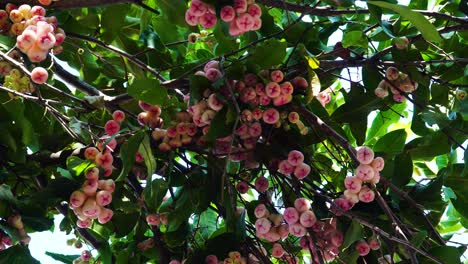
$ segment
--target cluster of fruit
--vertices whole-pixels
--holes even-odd
[[[346,211],[350,210],[354,205],[360,201],[367,203],[369,203],[373,201],[375,197],[374,191],[364,183],[373,184],[377,184],[380,180],[380,171],[382,171],[385,163],[383,157],[375,157],[374,152],[368,147],[362,146],[364,147],[359,148],[356,156],[360,164],[356,169],[355,176],[349,176],[345,178],[344,184],[346,189],[344,192],[343,196],[335,200],[335,203],[341,208]],[[336,211],[335,214],[340,215],[340,212]]]
[[[98,219],[98,223],[105,224],[113,217],[113,210],[104,207],[111,203],[112,199],[112,194],[115,188],[115,182],[111,179],[99,179],[102,170],[103,177],[109,177],[113,171],[113,163],[114,159],[112,153],[117,146],[117,141],[111,137],[117,133],[120,129],[120,125],[125,119],[125,115],[122,111],[118,110],[113,113],[113,119],[106,122],[105,127],[106,135],[97,143],[97,147],[89,147],[85,149],[84,154],[86,159],[94,162],[97,167],[93,167],[86,170],[85,175],[86,180],[83,184],[81,189],[73,192],[70,197],[70,206],[74,212],[78,219],[76,224],[81,228],[86,228],[90,227],[94,219]]]
[[[17,35],[17,40],[16,45],[22,52],[26,54],[32,62],[39,62],[44,60],[51,49],[53,49],[56,54],[62,51],[61,45],[65,39],[65,33],[62,29],[57,27],[57,21],[56,17],[45,17],[46,11],[42,6],[31,6],[24,4],[17,8],[11,5],[7,7],[10,19],[12,23],[10,30],[14,35]]]
[[[223,260],[219,260],[217,256],[215,255],[208,255],[205,259],[205,263],[208,264],[244,264],[248,263],[246,258],[242,256],[240,252],[236,251],[232,251],[228,253],[228,257]]]
[[[78,258],[74,259],[72,263],[75,264],[89,264],[92,257],[92,255],[90,251],[86,250],[84,250]]]
[[[222,21],[229,23],[229,34],[233,36],[237,36],[249,31],[254,31],[260,29],[262,24],[261,18],[262,12],[261,8],[256,4],[254,0],[234,0],[233,6],[227,5],[221,8],[219,15]],[[217,22],[216,9],[213,5],[205,3],[201,0],[192,0],[188,9],[185,14],[185,21],[191,26],[195,26],[200,25],[204,28],[211,28],[215,26]]]
[[[376,250],[380,249],[380,244],[379,240],[375,237],[372,237],[368,239],[367,242],[364,240],[358,241],[355,246],[356,251],[358,252],[360,256],[366,256],[370,251],[371,250]]]
[[[377,97],[384,98],[388,96],[389,94],[388,90],[390,90],[393,95],[393,100],[398,103],[404,102],[407,98],[401,93],[411,93],[415,91],[418,87],[418,83],[410,79],[408,75],[401,72],[395,67],[388,67],[386,71],[386,79],[382,80],[374,91]]]
[[[293,150],[288,153],[288,158],[285,160],[280,161],[278,165],[278,171],[283,174],[287,175],[294,174],[295,177],[299,179],[303,179],[309,175],[311,169],[309,165],[305,163],[304,162],[304,157],[303,153],[297,150]]]
[[[5,61],[0,61],[0,75],[5,76],[3,86],[4,86],[21,93],[32,93],[35,91],[35,87],[31,82],[29,77],[25,75],[17,69],[12,69],[9,63]],[[11,98],[16,98],[16,96],[12,94],[9,94]]]

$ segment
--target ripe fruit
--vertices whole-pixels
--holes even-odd
[[[41,67],[35,67],[31,72],[31,79],[34,83],[38,84],[42,84],[46,82],[48,78],[48,71]]]
[[[297,166],[303,163],[304,159],[304,154],[303,156],[302,152],[295,150],[293,150],[289,152],[288,157],[288,162],[293,166]]]
[[[293,207],[290,207],[286,208],[283,214],[283,217],[286,222],[290,225],[291,225],[299,221],[299,212]]]
[[[360,256],[365,256],[370,252],[370,248],[368,244],[364,241],[360,241],[356,244],[355,248],[357,252],[358,252]]]
[[[124,112],[120,110],[115,110],[117,111],[114,111],[112,115],[114,120],[115,121],[120,123],[124,121],[125,117],[125,113]]]
[[[268,189],[269,185],[267,178],[260,176],[255,181],[255,187],[258,192],[262,193],[266,191]]]
[[[374,152],[369,147],[363,146],[364,147],[360,147],[357,152],[356,157],[361,164],[369,164],[373,161],[374,157]]]
[[[120,126],[118,122],[114,120],[110,120],[108,121],[107,121],[104,127],[106,132],[109,136],[111,136],[115,134],[120,130]]]

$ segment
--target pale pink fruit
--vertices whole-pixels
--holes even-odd
[[[369,165],[361,164],[356,169],[356,177],[363,181],[368,182],[366,181],[371,181],[374,176],[375,172],[373,168]]]
[[[276,258],[281,258],[285,253],[285,251],[281,245],[282,244],[276,243],[273,245],[272,252],[272,256]]]
[[[292,100],[292,95],[290,94],[281,94],[281,95],[275,98],[273,98],[273,104],[276,106],[281,106],[290,103]]]
[[[256,18],[260,18],[262,14],[262,10],[261,9],[257,4],[253,4],[248,7],[248,11],[247,11],[252,17]]]
[[[281,224],[278,228],[277,230],[279,235],[280,235],[280,238],[283,239],[287,238],[289,234],[289,225],[287,224]]]
[[[293,166],[297,166],[303,163],[304,161],[304,156],[301,151],[295,150],[293,150],[289,152],[288,157],[288,162]]]
[[[265,218],[269,216],[269,212],[264,204],[260,204],[255,208],[254,213],[257,218]]]
[[[368,239],[368,244],[370,248],[370,249],[375,250],[381,249],[380,248],[380,244],[379,240],[375,237]]]
[[[284,220],[283,215],[279,214],[270,214],[268,217],[268,219],[272,222],[274,227],[280,226],[283,221]]]
[[[364,147],[360,147],[357,151],[356,157],[361,164],[369,164],[373,161],[374,157],[374,152],[369,147],[363,146]]]
[[[32,16],[45,16],[46,14],[46,10],[41,6],[34,6],[32,7],[30,12]]]
[[[308,211],[303,212],[300,216],[300,218],[299,220],[300,224],[307,228],[310,227],[314,226],[313,225],[316,221],[316,217],[313,211],[308,210]]]
[[[265,234],[270,230],[271,226],[271,222],[266,218],[260,218],[256,220],[255,225],[256,231],[261,234]]]
[[[309,165],[304,163],[302,163],[297,166],[296,167],[294,171],[294,175],[299,179],[303,179],[309,175],[311,169]]]
[[[260,95],[259,100],[259,104],[263,106],[269,105],[271,102],[271,98],[265,94],[266,95]]]
[[[99,189],[108,191],[112,193],[115,189],[115,184],[114,180],[110,179],[106,180],[99,180],[98,183],[98,187]]]
[[[219,100],[216,94],[211,94],[208,99],[208,106],[212,109],[216,111],[220,111],[223,107],[223,103]]]
[[[403,95],[399,94],[394,94],[393,97],[394,101],[398,103],[401,103],[405,101],[406,99]]]
[[[54,47],[56,42],[56,40],[54,34],[50,33],[42,34],[37,34],[36,44],[38,47],[45,51],[47,51]]]
[[[90,180],[98,180],[99,176],[99,169],[96,167],[95,167],[88,169],[85,173],[85,177]]]
[[[329,93],[325,91],[320,92],[317,96],[317,99],[321,104],[324,108],[331,100],[331,97]]]
[[[205,14],[200,17],[199,17],[198,21],[202,27],[206,28],[207,29],[211,28],[215,26],[217,22],[217,18],[215,14],[211,13],[205,13]]]
[[[98,221],[100,224],[104,224],[110,221],[113,216],[113,211],[111,209],[105,208],[101,208],[101,211],[98,217]]]
[[[287,208],[286,208],[283,214],[283,217],[287,224],[288,223],[290,225],[294,224],[299,221],[299,212],[293,207],[289,207]]]
[[[80,220],[78,219],[76,223],[79,228],[89,228],[91,225],[92,224],[92,220],[90,219]]]
[[[23,31],[23,32],[21,35],[17,36],[17,41],[16,46],[22,51],[26,53],[34,44],[36,40],[37,36],[35,32],[33,30],[27,29]]]
[[[276,230],[277,229],[273,227],[266,233],[264,238],[268,241],[270,242],[274,242],[278,241],[281,237],[280,236]]]
[[[257,95],[266,95],[265,85],[262,83],[258,83],[256,84],[255,85],[255,90]]]
[[[84,192],[77,190],[78,191],[74,191],[70,196],[70,206],[75,207],[73,208],[81,207],[84,203],[86,199],[86,196]]]
[[[287,95],[292,95],[294,90],[294,89],[293,85],[289,82],[284,82],[280,85],[281,89],[281,93]]]
[[[38,84],[42,84],[46,82],[48,78],[48,71],[41,67],[35,67],[31,72],[31,79],[34,83]]]
[[[255,187],[258,192],[262,193],[266,191],[269,187],[269,183],[266,177],[260,176],[255,181]]]
[[[300,213],[302,213],[306,211],[310,210],[311,206],[309,201],[307,199],[303,198],[297,198],[294,203],[294,206],[296,210]]]
[[[98,186],[98,181],[96,180],[86,180],[83,184],[82,189],[84,193],[88,196],[94,196],[97,190]]]
[[[267,108],[263,113],[263,121],[268,124],[274,124],[279,121],[280,115],[278,111],[274,108]]]
[[[298,113],[296,112],[290,112],[288,115],[288,119],[290,123],[295,124],[301,119],[298,118],[300,118]]]
[[[268,97],[273,98],[280,96],[281,92],[281,88],[279,84],[275,82],[271,82],[267,84],[265,88],[265,92]]]
[[[392,66],[386,69],[386,78],[391,81],[394,81],[398,79],[399,77],[399,70],[396,68]]]
[[[245,182],[244,181],[240,181],[236,186],[236,190],[240,193],[243,194],[247,193],[249,189],[249,185]]]
[[[362,186],[362,180],[356,177],[350,176],[349,176],[345,178],[344,184],[347,190],[348,190],[353,193],[358,193],[360,190]]]
[[[330,235],[330,240],[332,245],[336,247],[338,247],[342,245],[344,238],[343,233],[337,230],[334,230]]]
[[[358,252],[360,256],[365,256],[370,252],[370,248],[368,244],[364,241],[360,241],[356,244],[355,248],[357,252]]]
[[[385,163],[384,159],[381,157],[377,157],[370,163],[372,164],[370,164],[372,168],[374,168],[375,171],[379,172],[383,170]]]
[[[207,12],[207,4],[206,4],[199,0],[192,0],[191,4],[189,8],[190,12],[194,15],[197,16],[201,16]]]
[[[344,211],[348,211],[355,205],[352,202],[343,197],[344,198],[341,198],[335,199],[334,203],[340,208]],[[340,210],[334,210],[335,215],[339,216],[343,214],[342,213]]]
[[[377,184],[380,182],[380,178],[381,178],[380,174],[377,170],[374,175],[374,176],[370,182],[370,183]]]
[[[111,136],[115,134],[120,130],[120,126],[119,123],[113,120],[108,120],[110,121],[107,121],[104,127],[107,134]]]
[[[231,22],[235,17],[236,16],[234,8],[231,6],[224,6],[220,11],[220,18],[225,22]]]
[[[91,197],[88,197],[84,203],[82,208],[82,212],[85,216],[89,217],[93,217],[99,215],[100,211],[100,207],[97,204],[95,198]]]
[[[96,164],[101,166],[104,167],[108,167],[112,166],[113,160],[113,155],[108,152],[104,153],[99,153],[96,155],[95,162]]]
[[[344,191],[343,196],[348,200],[355,204],[359,202],[359,198],[358,193],[354,193],[350,190],[349,189]]]
[[[205,264],[218,264],[218,259],[216,255],[208,255],[205,259]]]
[[[296,223],[289,226],[289,231],[291,235],[298,237],[302,237],[306,235],[307,231],[305,227],[299,223]]]
[[[94,160],[96,156],[99,152],[97,148],[93,147],[89,147],[85,149],[84,155],[86,159],[90,160]]]
[[[234,20],[236,24],[239,29],[244,32],[251,30],[254,25],[255,19],[251,15],[247,13],[244,13],[240,15]]]
[[[359,193],[358,196],[359,196],[359,200],[366,203],[369,203],[373,201],[375,197],[375,195],[374,191],[369,188],[370,187],[364,186],[363,187]]]
[[[96,195],[96,203],[100,206],[105,206],[111,203],[112,201],[112,196],[111,192],[104,190],[100,190],[102,191],[98,191]]]
[[[380,98],[384,98],[388,96],[389,94],[387,89],[386,88],[378,87],[374,90],[375,95]]]

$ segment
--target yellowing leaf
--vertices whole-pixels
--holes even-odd
[[[307,61],[309,66],[312,70],[317,69],[319,68],[320,64],[319,60],[315,57],[309,56],[305,56],[305,58]]]
[[[309,67],[309,85],[306,92],[306,103],[310,103],[314,97],[318,95],[320,93],[321,87],[320,81],[317,74],[311,69]]]

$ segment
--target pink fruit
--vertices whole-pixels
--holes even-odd
[[[344,211],[349,211],[354,205],[355,204],[343,197],[341,198],[339,198],[334,201],[335,204]],[[334,210],[335,215],[339,216],[343,214],[342,213],[340,210]]]
[[[398,103],[401,103],[405,101],[406,99],[403,95],[399,94],[394,94],[393,97],[394,101]]]
[[[85,158],[89,160],[94,160],[96,156],[99,152],[97,148],[93,147],[90,147],[86,148],[86,149],[84,153]]]
[[[269,188],[269,184],[267,178],[260,176],[255,181],[255,187],[258,192],[262,193],[264,192]]]
[[[90,180],[97,180],[99,177],[99,169],[95,167],[88,169],[85,173],[85,177]]]
[[[240,193],[243,194],[247,193],[249,189],[249,185],[245,182],[244,181],[240,181],[236,186],[236,190]]]
[[[76,223],[79,228],[89,228],[91,225],[92,224],[92,220],[89,219],[81,220],[78,219]]]
[[[247,13],[244,13],[240,15],[235,19],[235,22],[237,26],[241,31],[245,32],[251,30],[254,24],[254,17]]]
[[[266,95],[271,98],[275,98],[279,96],[280,96],[281,92],[281,88],[279,84],[275,82],[271,82],[266,85],[265,90]]]
[[[114,180],[110,179],[106,180],[99,180],[98,183],[98,187],[99,189],[108,191],[112,193],[115,189],[115,184]]]
[[[236,16],[234,8],[231,6],[224,6],[220,11],[220,15],[221,19],[225,22],[231,22],[235,17]]]
[[[247,11],[252,17],[257,18],[261,17],[262,13],[262,11],[260,7],[256,4],[255,4],[248,6],[248,11]]]
[[[113,156],[109,152],[101,153],[101,152],[96,155],[95,162],[96,164],[101,166],[104,167],[108,167],[112,166],[113,160]]]
[[[321,104],[323,107],[331,101],[331,97],[329,93],[325,91],[320,92],[317,96],[317,99]]]
[[[354,193],[348,189],[344,191],[343,195],[346,199],[355,204],[359,202],[359,198],[358,193]]]
[[[347,190],[348,190],[353,193],[357,193],[360,191],[362,184],[362,180],[356,177],[350,176],[349,176],[345,178],[344,184]]]
[[[360,256],[365,256],[370,252],[370,248],[368,244],[364,241],[361,241],[357,243],[355,247],[356,251],[358,252]]]
[[[337,230],[334,230],[330,235],[330,240],[332,245],[336,247],[338,247],[342,245],[344,238],[343,233]]]
[[[285,253],[285,251],[281,245],[282,244],[276,243],[275,243],[272,248],[272,256],[276,258],[281,258]]]
[[[373,168],[369,165],[361,164],[356,169],[356,177],[363,181],[368,182],[366,181],[371,181],[374,176],[375,172]]]
[[[373,161],[374,157],[374,152],[369,147],[363,146],[364,147],[360,147],[357,152],[356,157],[361,164],[369,164]]]
[[[396,68],[391,66],[386,69],[386,78],[391,81],[394,81],[398,79],[399,77],[399,70]]]
[[[48,73],[44,68],[40,67],[35,67],[31,72],[31,79],[34,83],[38,84],[42,84],[46,82],[48,78]]]
[[[249,127],[249,133],[251,137],[258,137],[260,136],[262,132],[262,128],[260,123],[258,122],[253,122]]]
[[[270,214],[268,217],[268,219],[272,222],[274,227],[280,226],[284,219],[282,215],[280,214]]]
[[[289,234],[289,225],[287,224],[281,224],[278,228],[277,230],[279,235],[280,235],[280,238],[283,239],[287,238]]]
[[[299,221],[301,225],[307,228],[310,227],[314,226],[313,225],[316,221],[316,217],[313,211],[308,210],[308,211],[303,212],[300,216],[300,217]]]
[[[185,19],[188,25],[192,26],[196,26],[198,23],[198,16],[194,15],[193,12],[190,11],[190,9],[188,9],[185,14]]]
[[[370,164],[372,168],[374,168],[375,171],[379,172],[383,170],[385,163],[383,158],[381,157],[377,157],[370,163],[372,164]]]
[[[206,4],[199,0],[192,0],[191,4],[189,8],[190,12],[194,15],[197,16],[201,16],[207,12],[207,4]]]
[[[288,162],[288,160],[282,160],[278,165],[278,171],[283,174],[285,175],[289,175],[293,173],[295,168],[295,167]]]
[[[100,206],[105,206],[111,203],[112,201],[112,196],[111,192],[104,190],[100,190],[102,191],[98,191],[96,195],[96,203]]]
[[[210,60],[212,61],[207,62],[204,67],[204,71],[207,72],[208,70],[208,69],[212,68],[220,70],[219,69],[219,61],[214,60]]]
[[[287,104],[292,101],[292,95],[290,94],[281,94],[281,95],[275,98],[273,98],[273,104],[276,106],[281,106]]]
[[[299,179],[303,179],[309,175],[311,169],[309,165],[304,163],[302,163],[297,166],[296,167],[294,171],[294,175]]]
[[[86,199],[86,196],[84,192],[78,190],[73,192],[70,197],[70,206],[75,207],[73,208],[81,207],[84,203]]]
[[[99,215],[100,211],[100,207],[97,204],[95,198],[91,197],[88,197],[84,203],[82,209],[82,213],[86,216],[92,218]]]
[[[83,184],[82,189],[84,193],[88,196],[94,196],[97,190],[98,186],[98,181],[96,180],[86,180]]]
[[[370,248],[370,249],[374,250],[378,250],[380,247],[380,243],[378,239],[374,237],[375,238],[371,238],[368,240],[368,244]]]
[[[380,98],[384,98],[388,96],[389,94],[387,89],[386,88],[378,87],[374,90],[375,95]]]
[[[292,95],[294,90],[294,89],[293,85],[289,82],[284,82],[280,85],[281,89],[281,93],[287,95]]]
[[[272,81],[273,82],[274,82],[278,83],[282,81],[284,77],[283,72],[279,70],[276,70],[271,72],[270,77]]]
[[[218,259],[216,255],[208,255],[205,259],[205,264],[218,264]]]
[[[113,216],[113,211],[111,209],[105,208],[101,208],[101,211],[99,215],[98,216],[98,221],[100,224],[104,224],[110,221]]]
[[[265,94],[266,95],[260,95],[259,100],[259,104],[263,106],[269,105],[271,102],[271,98]]]
[[[359,196],[359,200],[366,203],[369,203],[373,201],[375,197],[375,195],[374,191],[369,188],[370,187],[365,186],[364,185],[358,195]]]
[[[113,120],[108,120],[110,121],[107,121],[104,127],[107,134],[111,136],[115,134],[120,130],[120,126],[119,123]]]
[[[84,261],[88,261],[90,260],[92,256],[90,251],[86,250],[82,252],[81,255],[81,259]]]
[[[247,86],[252,86],[256,88],[257,83],[257,79],[256,75],[251,73],[247,73],[247,75],[246,73],[244,77],[244,81],[246,85]]]
[[[266,218],[260,218],[256,220],[255,225],[256,231],[261,234],[265,234],[269,231],[270,231],[271,226],[271,222]]]
[[[294,224],[299,221],[299,212],[293,207],[290,207],[286,208],[283,214],[283,217],[286,222],[290,225]]]
[[[302,213],[309,210],[311,207],[310,203],[307,199],[303,198],[297,198],[294,203],[294,206],[296,210],[300,213]]]
[[[279,121],[280,114],[279,113],[275,108],[269,108],[263,112],[263,121],[268,124],[274,124]]]
[[[263,218],[268,217],[269,213],[265,205],[264,204],[260,204],[255,208],[254,213],[257,218]]]
[[[160,215],[156,214],[150,214],[146,216],[146,220],[149,225],[156,226],[160,224]]]
[[[215,26],[217,22],[217,18],[215,14],[209,13],[205,13],[205,14],[200,17],[199,17],[198,21],[202,27],[206,28],[207,29],[211,28]]]
[[[117,111],[114,111],[112,115],[114,120],[115,121],[120,123],[124,121],[125,117],[125,113],[124,112],[120,110],[115,110]]]
[[[291,81],[294,87],[297,88],[302,89],[302,90],[306,89],[309,85],[306,79],[302,77],[298,76],[299,77],[296,77]]]
[[[216,111],[220,111],[223,107],[223,103],[219,100],[216,94],[211,94],[208,99],[208,106],[212,109]],[[213,70],[217,71],[216,69]]]
[[[289,231],[291,235],[298,237],[302,237],[306,235],[307,233],[307,231],[305,227],[299,223],[296,223],[289,226]]]
[[[280,237],[277,231],[276,232],[276,228],[272,228],[266,233],[264,238],[268,241],[271,242],[275,242],[279,240],[280,238]]]
[[[237,14],[243,13],[247,11],[247,1],[245,0],[234,0],[234,4],[233,6]]]
[[[293,150],[289,152],[288,157],[288,162],[293,166],[297,166],[303,163],[304,161],[304,156],[301,151],[295,150]]]

